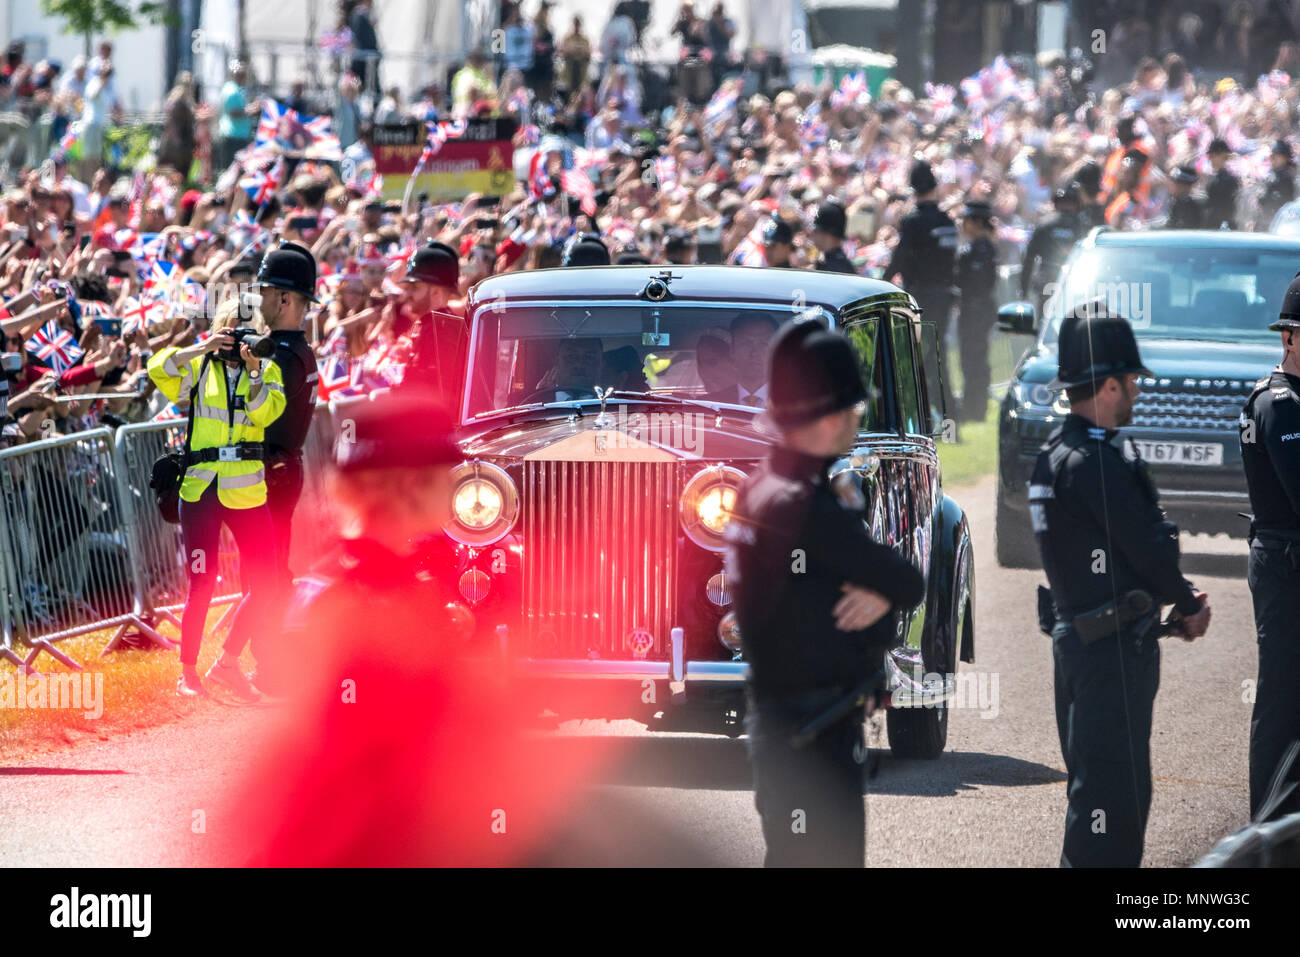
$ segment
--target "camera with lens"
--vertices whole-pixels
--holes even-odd
[[[232,329],[226,330],[226,334],[231,336],[234,341],[231,346],[217,351],[216,356],[225,362],[242,362],[240,351],[241,344],[247,344],[251,353],[259,359],[271,358],[275,350],[275,343],[269,336],[261,335],[256,329],[246,326],[240,326]]]

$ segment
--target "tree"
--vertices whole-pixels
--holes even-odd
[[[134,3],[129,0],[41,0],[42,10],[46,15],[60,17],[65,21],[64,32],[83,35],[84,41],[84,52],[88,58],[91,54],[93,35],[114,31],[134,29],[142,22],[154,24],[165,23],[171,19],[164,3],[150,1]]]

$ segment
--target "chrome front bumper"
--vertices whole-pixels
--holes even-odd
[[[527,678],[569,680],[666,680],[678,701],[689,698],[689,689],[743,684],[748,675],[748,663],[743,661],[689,661],[684,659],[684,631],[680,628],[671,629],[672,661],[630,660],[509,658],[506,631],[502,626],[498,631],[502,653],[511,663],[515,675]],[[895,649],[884,657],[893,707],[931,707],[948,702],[955,696],[955,675],[940,675],[938,681],[926,681],[920,670],[920,653],[911,649]]]

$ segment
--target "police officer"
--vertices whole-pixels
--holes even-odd
[[[1072,183],[1053,192],[1054,213],[1037,226],[1032,233],[1025,252],[1020,277],[1020,294],[1023,299],[1032,299],[1040,314],[1050,293],[1049,285],[1054,283],[1072,248],[1086,230],[1079,213],[1079,187]]]
[[[1269,230],[1273,218],[1281,207],[1295,199],[1296,188],[1295,181],[1295,164],[1290,144],[1283,140],[1277,140],[1273,146],[1270,156],[1270,171],[1265,178],[1258,201],[1258,213],[1255,225],[1255,231],[1265,232]]]
[[[1076,170],[1073,182],[1078,188],[1080,193],[1080,212],[1081,228],[1083,232],[1104,224],[1106,206],[1101,188],[1102,172],[1101,167],[1095,162],[1087,161]]]
[[[1187,641],[1204,634],[1209,622],[1209,605],[1179,573],[1178,529],[1166,521],[1146,467],[1133,444],[1116,430],[1130,422],[1140,374],[1146,374],[1131,327],[1122,317],[1108,314],[1103,299],[1082,305],[1063,321],[1059,345],[1059,375],[1052,388],[1065,389],[1072,411],[1050,435],[1038,457],[1030,484],[1030,511],[1050,589],[1050,603],[1040,589],[1040,624],[1052,635],[1057,726],[1067,773],[1068,803],[1061,866],[1139,866],[1151,797],[1150,738],[1153,705],[1159,678],[1160,605],[1173,603],[1175,628]]]
[[[1238,178],[1226,168],[1226,162],[1232,151],[1226,141],[1216,137],[1210,142],[1206,155],[1214,171],[1206,185],[1206,209],[1205,224],[1207,228],[1220,229],[1225,223],[1228,229],[1236,229],[1236,205],[1240,184]]]
[[[591,233],[575,233],[566,243],[562,256],[561,266],[565,267],[576,266],[601,266],[612,264],[608,247],[598,235]]]
[[[1205,212],[1203,202],[1190,194],[1199,177],[1190,165],[1180,165],[1170,175],[1170,202],[1165,227],[1171,229],[1203,229]]]
[[[870,539],[859,508],[844,506],[828,484],[827,467],[853,445],[867,395],[854,352],[845,338],[815,320],[787,323],[772,340],[767,411],[780,435],[766,462],[742,484],[727,530],[727,568],[736,589],[736,614],[749,665],[747,718],[756,802],[762,821],[768,866],[827,865],[862,867],[865,849],[861,769],[854,757],[862,742],[862,707],[849,710],[803,749],[795,746],[791,738],[879,670],[891,632],[884,617],[891,608],[909,608],[924,598],[922,575],[895,551]]]
[[[952,287],[958,239],[956,227],[952,219],[938,207],[936,200],[937,181],[929,164],[918,160],[909,173],[909,183],[915,194],[916,208],[900,221],[898,242],[885,273],[886,278],[901,277],[903,287],[915,297],[925,319],[935,321],[941,349],[946,342],[952,298]]]
[[[838,202],[829,200],[820,204],[812,222],[811,241],[820,254],[814,265],[816,270],[856,274],[852,263],[844,252],[843,247],[847,222],[846,211]]]
[[[413,355],[402,385],[424,390],[445,408],[453,408],[459,397],[468,339],[464,320],[450,311],[451,299],[459,293],[459,261],[456,252],[447,244],[430,239],[411,255],[401,283],[409,288],[413,308],[419,316],[413,336]]]
[[[1269,328],[1280,333],[1284,352],[1281,364],[1255,387],[1241,416],[1241,452],[1254,516],[1251,529],[1248,581],[1252,594],[1258,642],[1259,672],[1250,733],[1250,808],[1252,819],[1258,812],[1288,745],[1300,738],[1300,279],[1297,275],[1288,288],[1279,317]],[[1271,816],[1300,811],[1300,787]],[[1293,766],[1285,780],[1300,781],[1300,767]]]
[[[988,357],[988,338],[996,318],[995,289],[997,278],[997,253],[993,242],[994,230],[992,209],[986,201],[967,201],[962,211],[960,226],[963,243],[958,252],[956,274],[959,303],[958,329],[963,387],[961,418],[968,421],[983,421],[987,413],[988,393],[991,376]]]
[[[251,287],[260,293],[259,307],[276,348],[272,358],[278,367],[284,384],[285,410],[266,430],[264,441],[267,500],[275,531],[275,558],[282,601],[286,601],[294,579],[289,564],[292,518],[303,488],[302,448],[310,429],[316,401],[318,372],[313,352],[307,343],[303,325],[309,304],[315,302],[316,264],[310,251],[297,243],[285,242],[264,256]],[[259,665],[249,679],[263,693],[273,693],[277,667],[271,646],[279,628],[259,628],[253,639],[253,651]]]

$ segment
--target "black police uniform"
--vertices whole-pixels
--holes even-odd
[[[845,235],[848,215],[839,203],[829,200],[820,204],[812,224],[813,230],[821,230],[842,243]],[[841,245],[837,243],[832,249],[821,253],[813,265],[816,270],[856,274],[855,268],[843,250]]]
[[[857,272],[851,261],[844,252],[842,248],[837,247],[821,254],[815,263],[815,270],[853,274]]]
[[[1190,194],[1186,196],[1173,197],[1170,202],[1165,228],[1172,229],[1199,229],[1204,227],[1204,219],[1205,211],[1203,202]]]
[[[1058,211],[1051,215],[1036,227],[1031,235],[1024,257],[1020,277],[1020,293],[1022,298],[1029,299],[1032,290],[1034,302],[1040,314],[1047,298],[1047,285],[1056,281],[1061,267],[1067,259],[1072,248],[1087,229],[1079,213]]]
[[[918,202],[916,209],[903,218],[899,227],[899,238],[885,277],[901,274],[903,287],[916,299],[924,318],[935,322],[940,344],[946,343],[952,302],[952,286],[958,238],[955,222],[933,201]],[[912,187],[918,193],[926,193],[938,186],[928,164],[917,163],[909,174]],[[948,407],[952,406],[946,381],[944,387]]]
[[[1240,418],[1242,458],[1254,515],[1251,531],[1248,583],[1252,593],[1259,654],[1259,671],[1251,722],[1250,747],[1250,813],[1255,816],[1289,744],[1300,739],[1300,379],[1278,368],[1256,385]],[[1280,319],[1269,328],[1279,331],[1293,329],[1300,336],[1300,279],[1296,279],[1288,290]],[[1299,787],[1270,817],[1300,811]],[[1300,767],[1293,766],[1286,780],[1300,782]]]
[[[275,561],[281,603],[287,601],[294,580],[289,564],[293,515],[301,495],[304,480],[302,449],[311,426],[317,394],[318,371],[315,358],[303,331],[299,330],[274,330],[269,334],[275,345],[273,359],[281,371],[286,399],[285,411],[265,432],[264,440],[268,507],[272,515],[276,554]],[[315,302],[316,264],[309,250],[297,243],[285,242],[262,257],[254,285],[295,291]],[[258,665],[258,677],[265,692],[276,680],[280,663],[275,656],[275,649],[267,644],[278,637],[278,629],[268,627],[253,637],[252,646]]]
[[[991,377],[988,356],[989,335],[996,318],[995,290],[997,279],[997,253],[994,244],[986,237],[981,236],[959,250],[956,269],[959,301],[959,323],[958,328],[963,389],[962,418],[982,422],[987,412],[988,391]]]
[[[468,337],[464,320],[445,311],[425,313],[418,319],[413,337],[413,355],[402,384],[402,388],[417,388],[425,391],[447,408],[454,408],[458,403],[467,353]],[[407,270],[402,282],[426,282],[453,290],[458,289],[459,261],[455,251],[443,243],[430,240],[408,259]]]
[[[832,611],[846,582],[876,590],[899,607],[910,607],[923,599],[924,581],[920,573],[894,550],[871,541],[861,514],[844,506],[829,487],[826,470],[832,461],[778,445],[741,487],[727,530],[727,568],[735,587],[737,617],[749,666],[747,724],[757,807],[762,820],[768,866],[836,865],[862,867],[865,850],[862,774],[854,749],[862,747],[862,708],[857,708],[801,749],[792,746],[791,736],[879,669],[892,632],[890,615],[870,628],[856,632],[838,631]],[[768,412],[782,428],[844,408],[866,396],[848,342],[811,322],[786,325],[774,341]]]
[[[1265,232],[1269,229],[1273,218],[1283,205],[1294,200],[1296,193],[1294,170],[1289,167],[1280,173],[1271,169],[1264,180],[1258,201],[1259,215],[1256,225],[1256,231]]]
[[[1224,167],[1210,177],[1206,185],[1205,227],[1218,230],[1225,221],[1230,229],[1236,229],[1236,204],[1240,181]]]
[[[1031,518],[1049,583],[1052,609],[1045,614],[1053,643],[1056,720],[1067,776],[1068,803],[1061,866],[1139,866],[1151,797],[1150,738],[1153,705],[1159,682],[1159,605],[1172,603],[1183,616],[1196,613],[1201,605],[1179,570],[1178,528],[1166,521],[1148,471],[1132,441],[1073,412],[1052,432],[1037,459],[1029,490]],[[1058,385],[1073,385],[1144,370],[1133,335],[1124,319],[1102,316],[1081,322],[1076,314],[1066,318],[1062,328]],[[1145,592],[1152,608],[1143,611],[1130,593]]]

